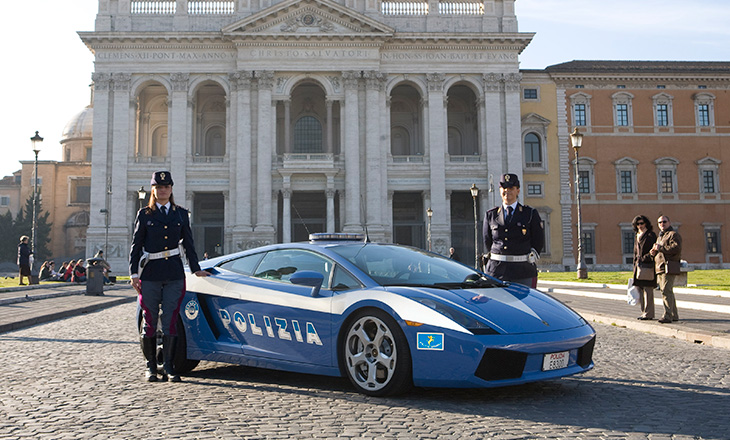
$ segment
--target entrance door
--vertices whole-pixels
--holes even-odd
[[[219,193],[195,193],[194,197],[192,227],[193,235],[199,259],[203,259],[205,252],[210,257],[219,256],[229,251],[224,248],[224,216],[225,202],[223,194]]]
[[[394,243],[413,246],[419,248],[426,249],[426,241],[425,226],[423,216],[423,204],[421,192],[395,192],[393,196],[393,239]]]
[[[326,231],[326,197],[324,192],[298,192],[293,193],[291,199],[291,215],[292,227],[291,236],[293,242],[302,241],[309,241],[309,233],[320,233]]]

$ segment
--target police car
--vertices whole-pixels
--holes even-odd
[[[303,373],[348,377],[358,391],[375,397],[400,393],[412,387],[496,387],[558,378],[588,371],[593,367],[594,330],[582,317],[546,294],[521,285],[503,283],[453,260],[412,247],[365,242],[361,235],[313,234],[308,242],[271,245],[203,261],[200,266],[214,275],[209,277],[186,276],[186,292],[181,309],[181,343],[186,347],[176,364],[179,374],[192,370],[200,359]]]

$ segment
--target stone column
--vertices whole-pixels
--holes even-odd
[[[289,154],[292,152],[291,147],[291,136],[290,131],[291,123],[290,119],[291,105],[291,98],[283,100],[284,108],[284,154]]]
[[[127,195],[126,190],[128,179],[127,173],[131,146],[134,142],[130,138],[130,124],[135,122],[130,120],[131,108],[134,101],[130,96],[131,74],[123,73],[115,73],[113,77],[113,134],[110,140],[112,145],[111,152],[111,162],[109,166],[106,184],[112,186],[112,193],[110,203],[109,221],[111,234],[112,229],[119,228],[116,232],[123,234],[127,229]]]
[[[335,233],[335,214],[334,203],[335,189],[328,189],[325,191],[326,197],[326,232],[331,233]]]
[[[272,88],[275,74],[271,71],[256,71],[256,77],[258,81],[258,108],[257,167],[257,220],[254,230],[267,235],[269,239],[273,240],[274,227],[272,221],[272,211],[273,207],[272,200],[272,156],[273,146],[272,131],[270,125],[272,121]]]
[[[430,154],[429,162],[430,166],[430,191],[432,208],[434,212],[432,219],[432,241],[434,245],[433,251],[444,254],[444,249],[436,249],[435,242],[440,239],[444,242],[449,242],[450,232],[447,228],[447,218],[451,213],[446,204],[445,167],[447,140],[446,132],[447,130],[446,97],[443,86],[444,82],[444,75],[440,73],[427,74],[428,90],[428,146]]]
[[[369,231],[374,241],[381,241],[384,232],[383,227],[382,201],[385,194],[382,178],[381,156],[383,153],[380,147],[380,117],[381,113],[380,100],[380,95],[385,75],[376,71],[367,71],[362,74],[366,81],[366,94],[365,149],[366,153],[365,166],[365,175],[367,184],[366,199],[366,218]]]
[[[327,127],[326,138],[326,142],[325,153],[334,153],[333,144],[333,125],[332,112],[333,100],[329,99],[325,99],[326,107],[326,119]]]
[[[112,135],[111,119],[113,114],[110,110],[112,79],[111,74],[94,72],[92,76],[94,90],[93,101],[93,110],[95,123],[93,124],[91,184],[90,205],[90,223],[87,231],[86,254],[93,255],[96,249],[104,245],[105,233],[105,215],[99,211],[106,208],[106,202],[107,180],[111,173]],[[121,272],[126,274],[126,269]]]
[[[283,201],[282,224],[282,243],[291,243],[291,190],[286,186],[282,191]]]
[[[505,155],[507,161],[506,168],[506,172],[517,174],[521,182],[522,181],[523,159],[523,151],[521,137],[520,85],[522,76],[519,72],[505,75],[504,90],[504,95],[505,129],[506,144]]]
[[[342,106],[344,125],[344,137],[345,143],[344,147],[345,165],[345,214],[343,232],[362,232],[362,222],[360,216],[360,179],[359,110],[358,86],[360,73],[356,71],[343,72],[343,78],[345,90],[345,98]]]
[[[251,179],[252,175],[251,162],[252,155],[251,138],[252,129],[251,112],[251,81],[254,73],[250,71],[239,71],[230,75],[236,87],[235,92],[236,99],[235,142],[232,147],[235,152],[235,160],[232,164],[231,175],[233,177],[235,190],[234,195],[235,199],[234,242],[244,239],[241,235],[251,231],[251,204],[252,184]]]
[[[487,168],[487,174],[492,174],[496,177],[504,173],[507,166],[505,154],[503,153],[502,124],[502,113],[501,92],[503,85],[502,80],[504,75],[496,73],[488,73],[483,75],[484,87],[484,100],[485,114],[484,114],[486,130],[485,137],[486,142]]]
[[[171,73],[170,80],[172,84],[172,93],[168,121],[168,155],[170,158],[170,169],[175,183],[174,188],[174,193],[182,195],[186,193],[186,174],[187,156],[190,149],[188,138],[189,127],[187,122],[188,108],[189,73]]]

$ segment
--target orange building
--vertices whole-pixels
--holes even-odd
[[[725,223],[730,216],[730,182],[727,177],[730,173],[730,62],[573,61],[551,66],[546,69],[556,85],[559,102],[565,102],[558,109],[558,144],[560,149],[561,209],[572,221],[564,225],[563,253],[565,266],[575,264],[576,215],[574,201],[574,158],[568,134],[576,127],[585,135],[579,154],[579,188],[581,192],[584,254],[589,268],[614,268],[631,263],[633,251],[632,218],[641,213],[654,222],[661,215],[667,215],[684,239],[682,258],[698,268],[727,267],[730,233]]]

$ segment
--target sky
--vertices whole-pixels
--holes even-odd
[[[65,124],[89,104],[91,75],[94,69],[93,56],[77,36],[76,31],[93,31],[98,0],[25,0],[3,3],[4,12],[0,16],[0,37],[3,43],[3,67],[0,71],[4,102],[0,109],[0,123],[6,134],[1,148],[0,177],[10,175],[21,167],[20,161],[32,161],[34,157],[30,140],[37,130],[44,139],[38,160],[61,160],[60,138]],[[572,60],[660,60],[683,61],[730,61],[730,0],[546,0],[516,0],[516,11],[520,32],[536,32],[535,37],[520,57],[520,69],[537,69]]]

